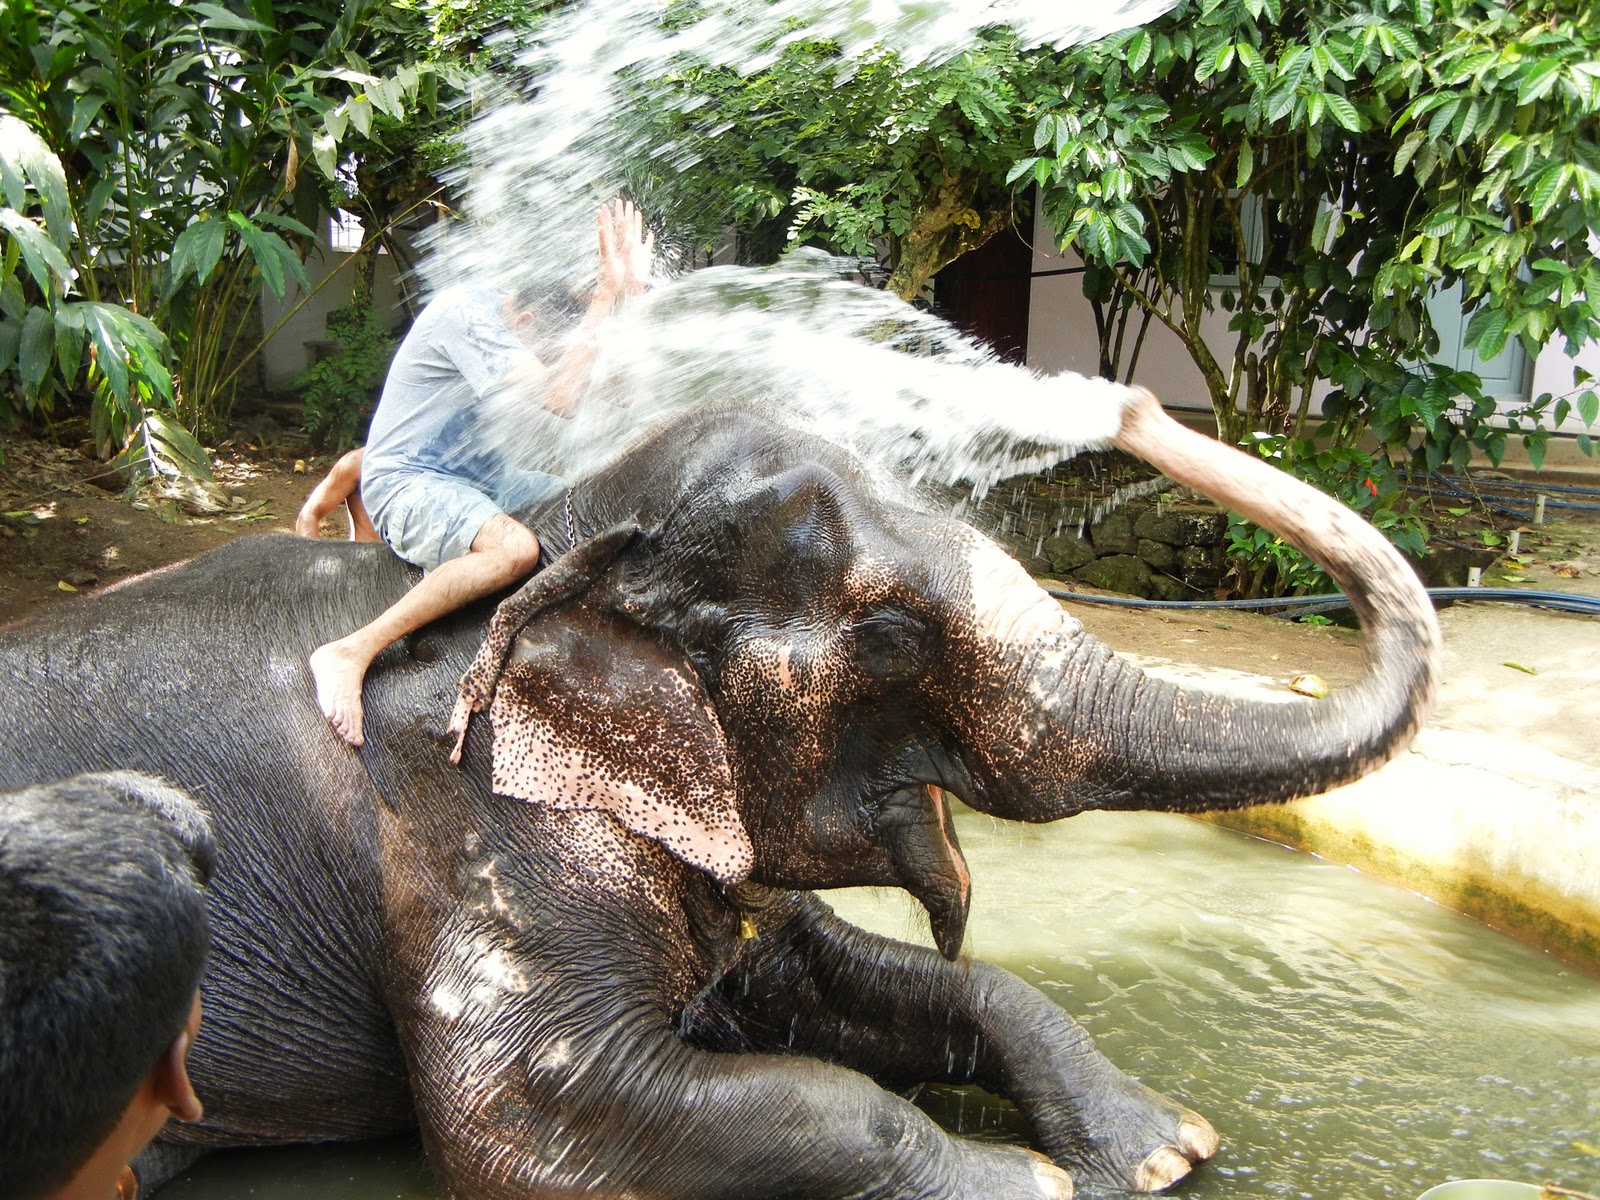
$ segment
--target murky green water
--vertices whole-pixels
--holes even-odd
[[[1408,893],[1322,861],[1181,818],[1146,814],[1083,817],[1042,829],[1005,825],[968,813],[958,821],[975,880],[971,951],[1018,973],[1061,1000],[1122,1068],[1204,1112],[1223,1133],[1224,1151],[1177,1190],[1187,1197],[1408,1198],[1447,1178],[1494,1176],[1600,1190],[1600,982]],[[217,1156],[162,1192],[162,1200],[431,1198],[414,1146],[392,1144]],[[1022,1137],[1020,1120],[1004,1104],[975,1092],[930,1088],[919,1101],[942,1120],[977,1136]],[[926,941],[925,920],[907,896],[886,892],[840,894],[837,905],[851,918],[886,933]]]

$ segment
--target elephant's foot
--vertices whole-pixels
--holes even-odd
[[[1220,1138],[1208,1121],[1192,1111],[1184,1110],[1177,1132],[1177,1145],[1162,1145],[1153,1150],[1140,1164],[1135,1173],[1134,1188],[1141,1192],[1158,1192],[1166,1189],[1187,1175],[1196,1163],[1207,1160],[1215,1154],[1220,1145]]]
[[[1074,1190],[1071,1176],[1042,1155],[1033,1152],[952,1139],[952,1143],[963,1160],[959,1170],[959,1196],[978,1196],[1000,1200],[1071,1200]]]
[[[1205,1118],[1117,1072],[1097,1090],[1045,1111],[1031,1113],[1045,1149],[1079,1180],[1150,1193],[1165,1190],[1189,1174],[1195,1165],[1212,1157],[1220,1147],[1219,1135]]]
[[[1192,1171],[1196,1163],[1203,1162],[1217,1151],[1222,1142],[1204,1116],[1186,1110],[1178,1127],[1178,1146],[1156,1146],[1133,1174],[1133,1189],[1137,1192],[1163,1192]]]

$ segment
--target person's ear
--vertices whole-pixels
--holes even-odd
[[[197,989],[188,1023],[174,1039],[154,1070],[155,1099],[180,1121],[192,1123],[200,1120],[203,1115],[203,1107],[192,1086],[187,1071],[187,1057],[199,1028],[201,1017],[201,998]]]

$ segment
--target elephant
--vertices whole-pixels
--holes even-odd
[[[1327,699],[1272,703],[1189,690],[1145,675],[1097,641],[995,544],[961,521],[914,504],[851,453],[750,402],[705,407],[643,437],[613,462],[525,515],[551,560],[514,593],[446,618],[384,652],[367,680],[368,744],[353,750],[331,735],[314,703],[304,662],[310,650],[386,608],[416,577],[381,544],[252,536],[4,630],[0,661],[10,696],[0,786],[114,766],[161,774],[203,801],[222,849],[209,900],[215,946],[204,982],[205,1023],[191,1061],[206,1120],[173,1129],[136,1165],[147,1193],[209,1148],[365,1138],[416,1128],[443,1191],[472,1198],[595,1196],[745,1200],[1069,1197],[1074,1181],[1149,1192],[1168,1187],[1219,1148],[1211,1123],[1118,1071],[1062,1009],[1016,976],[961,955],[971,882],[951,821],[951,798],[999,818],[1038,823],[1103,809],[1205,810],[1287,800],[1351,780],[1403,749],[1427,713],[1438,680],[1439,634],[1428,597],[1389,543],[1344,507],[1265,464],[1180,426],[1145,392],[1126,408],[1116,444],[1299,544],[1328,567],[1360,609],[1369,663],[1361,681]],[[1034,1135],[1031,1149],[951,1137],[899,1093],[921,1081],[976,1083],[1014,1102]],[[815,893],[858,884],[903,888],[926,909],[936,949],[900,943],[847,925]]]

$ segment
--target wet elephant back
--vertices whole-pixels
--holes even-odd
[[[0,786],[13,787],[90,770],[131,767],[162,775],[188,790],[210,810],[221,856],[209,898],[215,943],[204,986],[205,1018],[192,1063],[208,1119],[184,1139],[213,1144],[364,1136],[410,1126],[410,1102],[385,1000],[375,825],[378,798],[357,755],[331,735],[314,702],[304,660],[314,646],[369,619],[410,585],[407,569],[381,548],[267,536],[247,539],[0,631],[0,674],[8,683],[8,724],[0,740]]]

